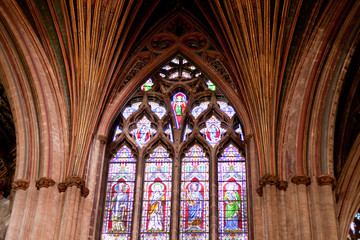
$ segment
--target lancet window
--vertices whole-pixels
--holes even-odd
[[[142,83],[121,111],[114,126],[112,142],[109,146],[110,150],[116,153],[110,158],[102,230],[102,239],[166,239],[177,234],[177,239],[208,239],[215,234],[218,239],[226,240],[239,239],[248,239],[246,167],[243,132],[240,120],[231,104],[211,80],[190,61],[179,55],[172,58]],[[209,228],[214,225],[219,226],[215,232]],[[218,207],[211,210],[210,206]]]

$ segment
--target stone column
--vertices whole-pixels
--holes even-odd
[[[107,142],[106,136],[98,135],[97,140],[94,141],[93,145],[92,150],[89,155],[89,160],[90,164],[89,169],[89,173],[87,185],[89,189],[84,188],[82,191],[82,195],[84,198],[84,204],[81,222],[80,233],[79,239],[87,240],[91,239],[95,239],[96,235],[96,227],[98,224],[97,222],[103,220],[97,216],[101,215],[98,210],[103,208],[99,207],[101,188],[104,187],[102,177],[105,178],[102,173],[105,165],[104,160],[105,147]],[[97,235],[101,237],[101,234]],[[99,229],[102,230],[102,228]]]
[[[277,194],[278,190],[277,187],[279,183],[278,177],[273,175],[266,175],[261,178],[259,182],[260,187],[257,192],[262,196],[263,200],[263,216],[265,228],[264,235],[264,239],[279,239],[279,226],[278,222],[279,222],[278,210],[277,203],[278,205]]]
[[[56,182],[52,179],[47,177],[42,177],[36,181],[36,187],[38,190],[38,196],[37,203],[34,220],[34,223],[31,234],[31,239],[50,239],[54,237],[57,217],[57,211],[59,203],[59,194],[57,188],[54,186]]]
[[[66,178],[64,183],[59,184],[59,188],[60,192],[64,190],[65,185],[65,195],[60,227],[59,232],[59,239],[76,239],[76,225],[79,224],[78,222],[81,217],[82,216],[78,217],[80,204],[81,192],[85,185],[85,181],[81,178],[76,176],[73,176]]]
[[[287,215],[286,198],[285,196],[288,185],[289,184],[285,181],[279,181],[278,187],[279,191],[278,209],[279,211],[279,238],[282,239],[288,239],[288,226]]]
[[[339,239],[339,234],[337,225],[337,221],[335,211],[335,201],[333,191],[332,191],[337,183],[335,178],[330,175],[321,175],[317,177],[317,181],[319,185],[319,193],[321,197],[320,200],[320,206],[322,214],[323,219],[322,224],[322,229],[324,230],[328,240],[335,240]]]
[[[6,240],[18,240],[20,236],[19,237],[20,230],[22,226],[21,225],[22,219],[24,215],[24,209],[27,196],[27,190],[29,186],[29,181],[24,179],[18,179],[13,182],[12,187],[13,190],[16,191],[14,201],[12,213],[11,215],[10,222],[6,235]]]
[[[306,187],[310,184],[310,177],[309,177],[305,175],[295,175],[291,180],[292,183],[296,184],[298,205],[299,206],[298,211],[299,209],[300,225],[301,239],[311,239],[310,219],[309,212],[308,198],[307,191]]]

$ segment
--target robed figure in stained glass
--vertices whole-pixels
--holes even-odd
[[[111,210],[110,216],[112,228],[111,229],[112,232],[124,232],[126,229],[126,224],[127,212],[129,197],[127,190],[128,192],[128,187],[126,183],[123,179],[120,179],[118,184],[116,184],[113,188],[113,192]]]
[[[186,96],[184,93],[178,92],[173,97],[172,105],[175,116],[177,127],[178,128],[179,128],[182,117],[187,104]]]
[[[163,231],[164,227],[163,225],[164,219],[164,213],[165,189],[165,185],[160,181],[155,182],[150,186],[151,190],[150,200],[149,203],[148,222],[148,226],[147,230],[158,231]]]
[[[240,191],[241,189],[238,183],[236,183],[234,179],[230,179],[228,183],[224,186],[224,193],[225,215],[225,230],[237,230],[241,228],[241,205]]]
[[[188,185],[187,193],[186,202],[188,209],[186,213],[187,221],[187,229],[190,230],[200,230],[202,229],[203,217],[203,201],[204,199],[202,193],[202,187],[200,183],[198,182],[193,182]]]

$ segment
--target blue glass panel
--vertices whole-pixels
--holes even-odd
[[[221,110],[231,118],[235,115],[235,113],[234,109],[225,102],[219,101],[217,102]]]
[[[124,112],[123,110],[123,115],[125,119],[128,119],[131,115],[132,113],[136,112],[141,104],[141,102],[135,102],[137,103],[133,103],[130,107],[125,108]]]
[[[149,104],[151,108],[151,109],[159,118],[160,120],[166,113],[166,109],[158,104],[159,103],[153,102],[149,102]]]
[[[209,104],[211,103],[207,101],[205,102],[200,103],[200,105],[193,108],[192,112],[191,112],[192,114],[195,118],[196,119],[201,113],[207,109]]]

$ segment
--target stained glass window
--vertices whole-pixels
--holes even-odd
[[[145,168],[144,189],[142,208],[141,239],[169,239],[170,223],[171,191],[172,162],[165,148],[161,146],[158,146],[149,157],[146,162]]]
[[[154,84],[151,78],[150,78],[141,86],[141,90],[143,91],[147,91],[151,89]]]
[[[135,102],[137,103],[133,103],[130,107],[125,108],[124,112],[123,110],[123,115],[125,119],[128,119],[132,113],[136,112],[141,104],[141,102]]]
[[[166,109],[158,104],[159,103],[153,102],[149,102],[149,106],[150,105],[152,111],[161,119],[166,113]]]
[[[132,214],[134,194],[134,186],[136,167],[136,160],[134,159],[130,149],[125,145],[118,151],[110,161],[106,197],[106,201],[104,219],[102,239],[106,240],[123,239],[130,239],[130,235]]]
[[[186,154],[184,159],[182,161],[181,188],[181,199],[180,222],[180,239],[208,239],[209,221],[209,190],[208,181],[209,163],[202,148],[195,144]]]
[[[122,134],[122,129],[121,131],[120,126],[116,126],[115,132],[113,137],[113,141],[115,141],[118,136],[120,136],[121,132]]]
[[[205,83],[207,84],[209,89],[213,91],[214,91],[216,90],[216,86],[209,80]]]
[[[206,139],[209,143],[213,147],[219,142],[222,136],[226,131],[227,130],[221,127],[221,122],[214,116],[213,116],[208,120],[206,122],[206,127],[200,130],[200,132],[204,134]]]
[[[218,240],[247,239],[248,230],[247,219],[246,167],[242,148],[235,146],[236,141],[244,140],[244,133],[238,117],[226,98],[195,64],[179,55],[177,55],[158,68],[133,95],[117,119],[112,138],[117,143],[108,145],[109,148],[123,146],[119,149],[108,149],[110,153],[116,150],[117,154],[110,160],[108,181],[104,211],[102,231],[102,240],[139,239],[170,239],[170,235],[178,234],[175,238],[204,240],[212,238],[209,225],[217,226]],[[218,199],[211,201],[209,197],[209,183],[217,185]],[[135,144],[136,148],[133,152],[122,141]],[[218,206],[218,211],[210,214],[209,205]],[[214,171],[217,175],[210,175],[208,171]],[[227,144],[224,148],[221,143]],[[179,216],[170,216],[175,213]],[[133,215],[133,211],[139,214]],[[135,178],[137,183],[135,188]]]
[[[239,124],[238,128],[235,130],[236,133],[240,135],[240,139],[243,141],[244,141],[244,137],[241,125]]]
[[[186,140],[188,135],[192,132],[192,130],[188,124],[187,124],[185,128],[183,139],[184,142]]]
[[[223,240],[234,239],[247,239],[247,205],[246,182],[246,174],[245,159],[239,152],[237,148],[232,145],[225,148],[221,157],[218,161],[218,186],[219,200],[218,204],[219,214],[219,239]],[[233,238],[234,233],[237,233],[236,238]]]
[[[141,120],[137,122],[136,126],[138,127],[130,132],[134,136],[137,143],[140,148],[141,148],[150,140],[151,136],[152,135],[156,133],[156,130],[152,128],[151,127],[151,122],[144,116]]]
[[[176,125],[178,130],[180,125],[182,117],[184,114],[185,109],[187,105],[187,98],[185,94],[181,92],[179,92],[175,94],[174,93],[173,98],[171,104],[172,104],[173,110],[175,117]]]
[[[164,133],[168,136],[170,141],[173,142],[174,142],[173,137],[171,124],[168,124],[165,128]]]
[[[350,225],[350,229],[347,238],[348,240],[359,239],[360,239],[360,208],[355,215],[355,217],[353,221],[352,221]]]
[[[225,102],[221,101],[219,101],[217,102],[221,110],[225,113],[231,118],[235,115],[235,113],[234,109]]]
[[[196,119],[201,113],[207,109],[209,104],[211,103],[207,101],[205,102],[200,103],[200,105],[193,108],[192,112],[191,112],[192,114],[195,118]]]

